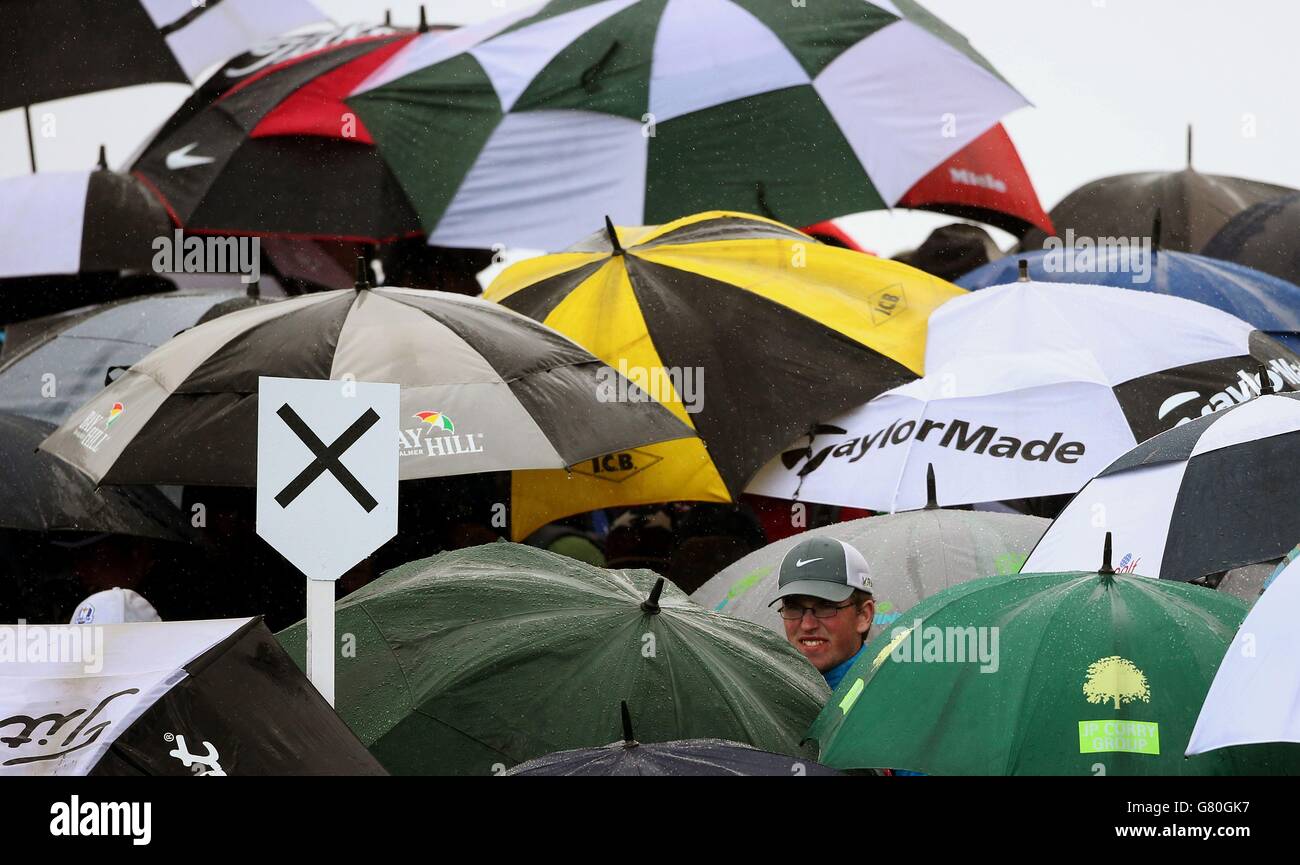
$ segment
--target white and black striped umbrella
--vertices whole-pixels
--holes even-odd
[[[0,644],[10,649],[0,669],[0,777],[64,775],[130,776],[147,775],[384,775],[385,771],[296,666],[260,618],[97,625],[0,626]]]
[[[1300,536],[1300,393],[1264,395],[1241,405],[1194,420],[1149,440],[1118,459],[1085,486],[1052,524],[1024,564],[1023,572],[1053,572],[1089,569],[1107,531],[1113,534],[1117,571],[1185,581],[1285,556]]]
[[[248,49],[262,40],[301,26],[328,20],[310,0],[101,0],[7,0],[3,5],[5,48],[0,54],[0,111],[97,91],[152,82],[189,82],[211,65]]]
[[[802,438],[762,469],[747,488],[750,493],[890,511],[923,507],[927,466],[933,464],[939,479],[939,503],[945,506],[1075,493],[1098,472],[1135,445],[1177,425],[1257,396],[1265,366],[1277,390],[1300,390],[1300,356],[1247,323],[1223,311],[1183,298],[1095,285],[1018,282],[957,297],[937,309],[930,318],[924,378],[892,390],[817,427],[813,439]],[[1093,567],[1100,539],[1086,547],[1092,551],[1080,567]]]
[[[500,305],[458,294],[402,288],[362,288],[313,294],[236,312],[184,332],[140,361],[74,414],[40,446],[104,483],[251,486],[255,484],[257,392],[259,376],[397,383],[401,386],[400,477],[406,479],[521,469],[563,468],[603,454],[693,435],[693,431],[655,401],[604,401],[601,384],[618,374],[560,333]]]
[[[135,178],[101,168],[92,171],[54,172],[12,177],[0,181],[0,279],[48,275],[128,270],[151,271],[154,238],[171,235],[172,223],[161,203]]]

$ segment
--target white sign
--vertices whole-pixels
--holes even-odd
[[[399,385],[390,384],[260,377],[259,383],[256,532],[312,580],[336,580],[397,533],[398,453],[394,445],[398,435]]]

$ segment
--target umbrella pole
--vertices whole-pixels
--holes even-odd
[[[31,116],[30,110],[32,106],[28,105],[24,107],[24,115],[26,123],[27,139],[29,150],[29,156],[32,174],[37,173],[37,167]]]
[[[333,580],[319,580],[307,579],[306,651],[307,675],[314,686],[333,708],[335,701],[335,659],[334,655],[335,635],[335,584]]]

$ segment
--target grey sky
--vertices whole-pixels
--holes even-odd
[[[1185,164],[1185,125],[1195,127],[1195,167],[1206,172],[1237,175],[1300,188],[1300,113],[1295,110],[1296,33],[1300,28],[1300,4],[1287,0],[990,0],[921,0],[922,4],[965,35],[1034,105],[1004,119],[1047,208],[1080,184],[1100,176],[1141,170],[1177,170]],[[43,171],[91,167],[101,140],[108,145],[111,163],[118,166],[185,97],[189,89],[178,85],[156,85],[49,103],[32,109],[39,136],[42,116],[53,114],[55,137],[38,139],[38,160]],[[846,224],[867,246],[886,254],[919,242],[932,227],[952,220],[939,216],[878,214],[852,218]],[[414,23],[418,4],[412,0],[319,0],[318,5],[338,21],[381,19],[385,8],[391,8],[398,23]],[[426,4],[431,20],[462,24],[526,4],[525,0],[435,0]],[[21,111],[0,112],[0,177],[28,171],[25,131]]]

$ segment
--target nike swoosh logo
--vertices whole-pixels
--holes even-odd
[[[196,156],[190,152],[199,145],[195,142],[168,153],[166,159],[166,167],[170,170],[179,170],[215,162],[215,157]]]
[[[797,568],[802,567],[807,564],[814,562],[823,560],[822,557],[805,560],[797,560],[796,565]]]

